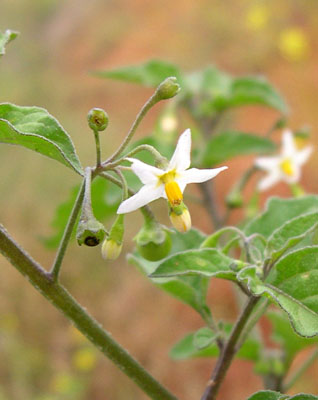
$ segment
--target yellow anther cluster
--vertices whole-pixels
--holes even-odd
[[[176,205],[180,205],[183,199],[183,195],[179,186],[177,182],[173,181],[172,181],[165,184],[165,191],[168,199],[171,205],[176,206]]]
[[[295,170],[293,165],[291,161],[292,160],[286,159],[282,161],[280,165],[281,169],[285,174],[289,176],[293,176],[295,174]]]

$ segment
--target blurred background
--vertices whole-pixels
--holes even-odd
[[[142,0],[64,0],[1,0],[0,25],[1,32],[8,28],[20,31],[21,35],[7,47],[7,53],[0,61],[0,102],[42,106],[57,118],[72,138],[84,166],[95,162],[94,141],[86,123],[86,112],[94,106],[106,109],[110,117],[109,129],[101,137],[104,156],[110,154],[126,133],[137,112],[152,91],[138,86],[98,79],[89,75],[89,71],[143,62],[151,58],[159,58],[176,63],[187,72],[213,64],[235,75],[258,73],[266,76],[284,96],[291,109],[289,125],[293,130],[307,125],[312,127],[312,140],[317,146],[318,32],[318,1],[267,0],[262,1],[182,0],[153,2]],[[1,257],[0,302],[0,400],[55,400],[60,399],[99,400],[146,399],[145,395],[94,348]],[[62,281],[75,297],[155,376],[183,400],[199,399],[216,360],[204,359],[177,362],[169,359],[168,352],[172,345],[186,333],[201,327],[202,323],[194,311],[163,293],[142,276],[123,256],[116,262],[103,262],[98,248],[79,248],[73,241],[63,264]],[[20,148],[1,145],[0,220],[12,235],[40,262],[48,268],[54,259],[54,252],[44,248],[41,238],[54,234],[51,224],[56,206],[68,198],[70,190],[80,179],[72,171],[55,162]],[[219,396],[224,400],[243,399],[261,387],[261,379],[254,376],[250,362],[236,361],[231,369]],[[268,109],[247,107],[236,112],[236,125],[244,130],[262,133],[269,129],[277,114]],[[237,312],[230,285],[215,280],[208,297],[216,316],[232,320]],[[216,181],[219,203],[242,170],[252,163],[252,157],[231,161],[226,181],[219,177]],[[318,158],[313,155],[304,170],[303,185],[308,192],[318,192],[317,170]],[[291,392],[318,392],[317,365],[313,365]],[[133,248],[132,238],[142,223],[138,214],[126,218],[127,233],[123,255]],[[159,104],[144,121],[135,138],[149,134],[160,109]],[[195,206],[192,211],[193,224],[207,233],[213,229]],[[168,223],[166,209],[159,203],[154,206],[162,221]],[[270,192],[287,196],[290,190],[282,184]]]

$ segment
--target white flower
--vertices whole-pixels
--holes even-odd
[[[223,167],[212,169],[198,169],[194,168],[188,169],[190,165],[191,139],[191,133],[188,128],[179,138],[175,151],[166,169],[161,169],[148,165],[137,159],[129,159],[132,163],[131,167],[132,171],[136,174],[144,185],[136,194],[121,203],[118,209],[117,213],[121,214],[133,211],[161,197],[168,199],[171,204],[175,206],[181,204],[183,198],[182,194],[187,184],[192,183],[200,183],[213,178],[219,173],[228,167]]]
[[[255,165],[269,174],[259,181],[258,188],[260,190],[266,190],[281,180],[291,184],[298,182],[301,175],[301,167],[308,159],[312,151],[312,146],[308,146],[298,151],[292,132],[288,130],[284,130],[282,138],[282,143],[281,154],[273,157],[261,157],[255,160]]]

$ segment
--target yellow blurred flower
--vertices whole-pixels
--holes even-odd
[[[310,45],[307,37],[304,31],[299,28],[290,28],[281,32],[279,37],[278,44],[279,49],[284,57],[288,60],[292,62],[300,61],[307,58],[310,50]]]
[[[95,367],[97,360],[97,355],[94,349],[92,348],[86,347],[80,349],[76,351],[73,357],[72,362],[75,368],[81,371],[87,372],[91,370]]]
[[[71,392],[73,387],[73,380],[71,376],[67,373],[66,372],[62,372],[54,376],[54,377],[51,385],[53,390],[58,393],[63,394],[65,394]]]
[[[245,22],[246,26],[249,30],[256,31],[264,29],[268,23],[270,15],[270,11],[268,7],[264,4],[253,4],[249,9],[247,12]]]

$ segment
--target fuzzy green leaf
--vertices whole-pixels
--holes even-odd
[[[248,285],[249,289],[254,295],[259,296],[263,295],[270,298],[280,306],[288,315],[291,323],[295,331],[300,335],[306,337],[318,336],[318,246],[312,246],[291,252],[279,260],[272,270],[265,282],[262,282],[258,274],[258,268],[252,267],[246,267],[238,274],[237,278]]]
[[[76,154],[75,149],[70,137],[54,117],[49,114],[45,109],[37,107],[22,107],[7,103],[2,103],[0,106],[0,143],[19,145],[35,151],[41,154],[60,162],[65,165],[73,169],[78,173],[82,175],[83,171],[79,160]]]
[[[5,53],[5,46],[17,37],[19,33],[8,29],[3,33],[0,32],[0,56],[4,55]]]
[[[172,277],[186,275],[199,275],[209,277],[217,277],[226,279],[235,280],[236,275],[234,270],[241,267],[242,263],[226,256],[216,249],[205,248],[207,249],[199,249],[189,250],[179,253],[173,255],[164,259],[150,276],[153,278],[160,277]]]
[[[284,199],[273,197],[268,202],[265,211],[254,219],[245,227],[244,231],[248,236],[254,233],[259,233],[267,238],[277,229],[290,220],[303,214],[308,214],[314,212],[318,212],[318,196],[313,195],[310,195],[298,198]]]
[[[207,167],[214,165],[237,156],[256,153],[264,153],[273,152],[275,149],[275,144],[270,139],[251,134],[240,132],[228,131],[230,132],[225,132],[212,137],[207,144],[203,156],[203,165]]]
[[[122,67],[110,70],[100,71],[96,71],[92,74],[101,78],[105,78],[140,84],[144,86],[155,87],[159,85],[162,81],[168,77],[175,76],[179,81],[181,77],[179,69],[173,64],[168,62],[157,60],[151,60],[147,62],[137,65]]]
[[[285,355],[285,361],[288,366],[298,352],[307,347],[314,345],[318,340],[318,338],[305,338],[300,336],[295,333],[290,324],[288,319],[281,311],[277,310],[270,310],[266,315],[269,319],[273,326],[272,339],[278,343],[283,347]]]
[[[285,399],[289,398],[289,396],[283,395],[281,393],[268,390],[263,390],[254,394],[246,400],[285,400]]]
[[[267,246],[267,253],[271,255],[272,258],[276,259],[280,256],[286,251],[290,248],[296,245],[300,242],[305,238],[307,238],[310,233],[316,230],[318,223],[318,212],[306,214],[294,218],[283,225],[279,228],[274,231],[270,237]]]

